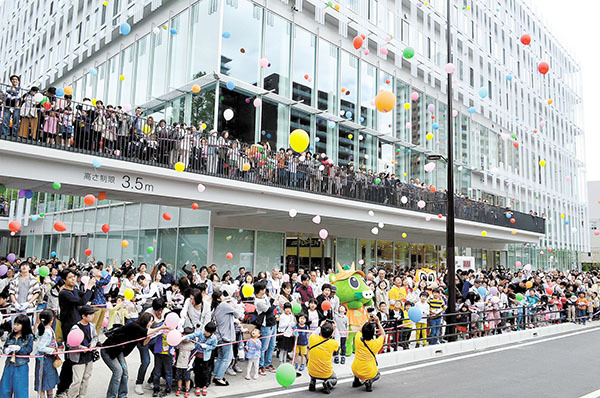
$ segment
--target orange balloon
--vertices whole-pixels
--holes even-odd
[[[84,197],[84,203],[89,206],[93,205],[96,201],[95,195],[89,194]]]
[[[353,40],[353,45],[356,50],[359,50],[362,46],[364,42],[363,38],[360,36],[356,36]]]
[[[192,207],[193,210],[197,210],[199,207],[198,203],[193,203],[191,207]]]
[[[106,199],[107,195],[106,192],[99,192],[98,196],[98,200],[102,201]]]
[[[386,113],[390,111],[395,107],[396,103],[396,99],[395,95],[391,92],[386,90],[381,90],[375,99],[375,104],[378,110],[383,113]]]
[[[166,212],[164,213],[163,214],[163,219],[167,221],[170,221],[172,217],[171,217],[170,213]]]
[[[54,223],[54,229],[58,232],[63,232],[67,230],[66,226],[64,222],[59,221]]]
[[[431,192],[436,192],[436,187],[435,185],[431,185],[430,188]]]

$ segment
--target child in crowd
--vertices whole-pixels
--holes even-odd
[[[217,337],[215,334],[217,327],[214,322],[208,322],[205,327],[203,332],[199,332],[187,335],[183,337],[183,340],[194,342],[197,351],[194,359],[195,389],[195,395],[198,396],[201,394],[206,397],[208,391],[208,387],[210,383],[214,360],[212,353],[215,349],[217,345]]]
[[[278,333],[282,335],[278,343],[280,363],[286,363],[288,353],[292,352],[294,347],[294,340],[293,333],[295,325],[295,317],[292,311],[292,306],[289,302],[284,304],[283,309],[283,314],[280,315],[279,322]]]
[[[573,322],[577,322],[576,315],[577,296],[573,293],[569,296],[568,292],[567,294],[568,298],[566,303],[567,307],[567,317],[568,321]]]
[[[4,346],[3,353],[10,356],[6,358],[5,365],[2,377],[0,381],[0,397],[7,398],[29,397],[29,358],[16,357],[16,355],[29,355],[33,350],[33,334],[29,318],[25,315],[21,314],[14,319],[12,331],[9,336]]]
[[[340,334],[340,349],[334,353],[334,361],[337,365],[337,363],[345,364],[346,350],[347,331],[349,330],[349,322],[348,318],[346,314],[346,307],[341,304],[338,308],[338,312],[333,314],[334,321]]]
[[[188,398],[190,394],[190,376],[191,372],[190,365],[191,354],[195,347],[194,343],[188,340],[182,340],[180,344],[177,347],[177,353],[175,365],[175,375],[174,380],[177,381],[177,389],[176,396],[181,396],[183,386],[185,390],[183,395]],[[184,335],[189,335],[193,333],[193,329],[187,326],[184,330]]]
[[[401,344],[404,350],[409,349],[409,343],[410,339],[413,329],[413,324],[408,315],[408,311],[412,308],[413,304],[412,302],[407,300],[404,304],[402,311],[402,325],[400,335]],[[396,305],[401,305],[401,301],[397,300]]]
[[[73,371],[73,378],[67,392],[67,397],[85,397],[87,392],[88,383],[93,371],[93,365],[94,351],[84,351],[82,352],[76,352],[68,354],[69,361],[73,363],[72,367]],[[79,312],[81,319],[70,331],[81,330],[84,336],[83,341],[77,346],[68,346],[69,350],[77,349],[95,348],[98,343],[98,337],[95,325],[92,324],[96,310],[88,305],[84,305],[79,308]],[[67,337],[67,342],[70,340]]]
[[[38,343],[35,354],[42,357],[35,359],[35,381],[34,390],[40,393],[40,398],[51,398],[54,389],[59,382],[59,378],[57,370],[54,366],[54,361],[58,358],[54,354],[57,348],[57,344],[54,331],[51,326],[54,320],[54,314],[51,310],[45,309],[39,315],[39,323],[37,327],[37,335]]]
[[[587,313],[587,309],[589,304],[587,299],[585,297],[585,293],[583,292],[579,292],[579,298],[576,299],[576,323],[581,323],[585,325],[586,321]]]
[[[416,341],[417,339],[416,347],[423,346],[427,345],[427,318],[430,312],[430,308],[427,301],[428,297],[428,292],[424,291],[419,294],[419,301],[415,304],[416,308],[420,310],[422,315],[421,321],[416,323]]]
[[[171,393],[173,377],[173,363],[174,347],[170,346],[167,341],[167,333],[162,333],[151,341],[154,358],[153,385],[153,397],[163,397],[168,395]],[[160,388],[160,382],[161,376],[165,378],[166,382],[165,388],[161,393]]]
[[[258,377],[258,370],[260,357],[261,355],[262,343],[260,339],[261,333],[260,329],[256,328],[251,331],[251,338],[246,344],[246,358],[248,362],[247,371],[245,376],[246,380],[250,380],[251,378],[256,380]]]
[[[463,304],[460,308],[457,317],[456,321],[457,323],[456,330],[458,334],[458,340],[463,340],[469,337],[468,333],[468,329],[470,317],[469,309],[467,305]]]
[[[314,298],[309,300],[307,315],[307,321],[308,325],[311,330],[316,330],[319,325],[319,314],[317,310],[318,303],[316,299],[315,300]]]
[[[300,313],[298,316],[298,321],[295,334],[297,337],[296,345],[297,347],[296,351],[295,366],[299,371],[303,371],[305,367],[308,351],[308,336],[309,332],[305,331],[307,328],[306,321],[307,323],[307,315],[304,313]]]

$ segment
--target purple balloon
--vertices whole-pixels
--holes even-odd
[[[23,190],[19,190],[18,193],[18,197],[21,198],[25,197],[25,191]]]
[[[0,276],[4,276],[7,272],[8,271],[8,267],[4,264],[0,265]]]
[[[11,253],[7,255],[7,260],[12,263],[13,262],[16,260],[16,255],[13,253]]]

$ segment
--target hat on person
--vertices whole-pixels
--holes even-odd
[[[47,91],[48,91],[48,93],[52,95],[56,95],[56,88],[54,87],[49,87]]]
[[[97,310],[92,307],[88,305],[84,305],[80,307],[79,308],[79,312],[81,316],[87,315],[94,314]]]

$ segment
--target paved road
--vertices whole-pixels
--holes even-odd
[[[352,397],[381,396],[387,397],[400,396],[413,398],[438,397],[451,398],[478,397],[493,398],[518,397],[539,398],[546,397],[577,398],[600,389],[600,380],[597,375],[600,368],[600,328],[589,331],[558,338],[554,337],[483,352],[456,357],[384,371],[381,380],[374,384],[374,394],[367,394],[363,388],[352,389],[350,379],[342,379],[330,396]],[[298,388],[260,396],[311,397],[319,397],[323,394],[311,393],[303,386],[302,391]],[[590,395],[596,397],[600,396],[600,392]]]

